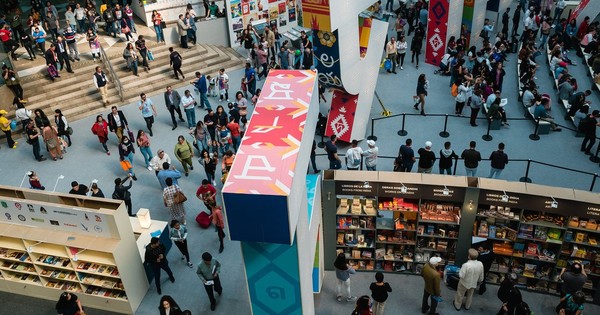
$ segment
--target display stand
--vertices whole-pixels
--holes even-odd
[[[600,304],[600,261],[597,254],[600,247],[600,209],[598,194],[561,188],[524,183],[478,178],[410,173],[347,171],[324,172],[323,195],[332,197],[323,200],[325,259],[326,269],[332,270],[337,253],[345,253],[351,266],[358,270],[416,273],[420,274],[423,263],[433,256],[442,257],[442,265],[460,265],[466,260],[468,248],[481,246],[483,241],[494,252],[495,258],[486,279],[488,283],[499,284],[507,273],[513,272],[518,275],[518,285],[527,290],[558,295],[562,283],[559,278],[560,270],[577,261],[581,262],[589,278],[583,289],[589,302]]]
[[[77,293],[83,304],[88,307],[128,314],[134,314],[148,289],[148,284],[142,268],[142,261],[137,253],[135,239],[127,218],[124,204],[107,199],[94,198],[0,186],[0,203],[3,214],[0,220],[0,290],[23,295],[52,300],[56,300],[62,291],[69,291]]]

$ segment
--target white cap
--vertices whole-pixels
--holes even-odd
[[[374,143],[376,142],[372,140],[368,140],[366,141],[368,146],[374,147],[376,143]]]
[[[442,260],[442,258],[440,257],[431,257],[429,261],[430,264],[434,265],[439,264]]]
[[[432,146],[432,142],[430,141],[426,141],[425,143],[425,147],[427,147],[431,148]]]

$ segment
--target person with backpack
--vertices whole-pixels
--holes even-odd
[[[506,313],[505,307],[510,299],[512,290],[515,289],[515,284],[517,283],[518,275],[515,273],[511,273],[506,275],[504,279],[500,284],[497,294],[498,299],[502,302],[502,306],[496,315],[502,315]]]
[[[128,214],[130,217],[134,217],[134,214],[132,212],[131,193],[128,191],[132,186],[131,175],[130,175],[124,179],[118,178],[114,179],[115,186],[114,191],[112,194],[112,198],[118,200],[124,201],[127,209]],[[129,185],[127,186],[123,185],[129,180]]]

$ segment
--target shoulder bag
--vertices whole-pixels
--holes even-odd
[[[187,201],[187,197],[185,195],[181,190],[177,190],[175,194],[174,195],[173,202],[176,204],[181,204]]]

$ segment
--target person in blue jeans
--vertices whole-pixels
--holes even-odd
[[[252,67],[250,63],[246,63],[245,72],[245,77],[247,85],[248,92],[249,92],[253,97],[256,91],[256,72],[254,68]]]
[[[200,95],[200,108],[206,108],[206,110],[210,110],[211,106],[208,99],[207,94],[208,89],[207,84],[206,77],[202,74],[200,72],[195,72],[196,78],[197,79],[191,82],[190,82],[198,91]]]
[[[153,155],[152,151],[150,147],[149,137],[145,134],[143,130],[139,130],[137,134],[137,138],[136,141],[139,148],[144,158],[145,163],[148,170],[153,170],[151,166],[150,167],[150,163],[153,157]]]
[[[148,127],[149,134],[152,138],[153,135],[152,128],[152,126],[154,122],[154,116],[157,116],[156,108],[154,107],[153,103],[149,98],[148,100],[145,93],[141,93],[140,96],[141,99],[138,104],[138,109],[142,111],[142,115],[146,123],[147,129]]]
[[[133,163],[134,147],[128,136],[124,135],[123,135],[121,139],[121,141],[118,147],[119,151],[120,161],[124,161],[125,160],[129,161],[130,165],[131,165],[129,169],[125,170],[132,178],[132,179],[137,180],[137,178],[133,170]]]
[[[162,20],[162,16],[155,10],[153,10],[152,13],[151,18],[153,22],[154,29],[156,33],[157,38],[157,42],[165,42],[164,37],[163,30],[161,24]]]
[[[325,150],[327,153],[328,159],[330,163],[330,169],[340,169],[341,167],[341,161],[339,157],[337,152],[338,150],[336,145],[337,137],[335,134],[330,137],[330,141],[325,142]]]
[[[186,114],[188,125],[191,131],[195,128],[196,124],[195,111],[194,112],[196,102],[191,94],[189,90],[185,90],[184,95],[181,100],[181,103],[183,107]]]
[[[491,163],[491,169],[488,178],[499,178],[506,165],[508,162],[508,157],[506,153],[504,153],[505,144],[502,142],[498,144],[498,150],[491,153],[490,157]]]

